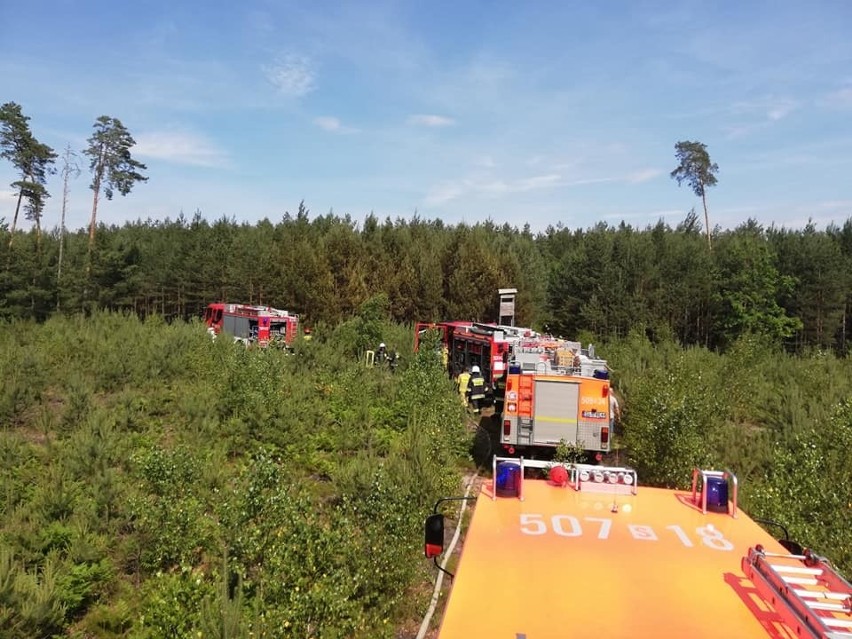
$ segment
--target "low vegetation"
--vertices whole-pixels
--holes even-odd
[[[437,496],[455,493],[473,445],[458,398],[433,348],[411,353],[412,327],[385,322],[388,301],[380,296],[365,303],[353,318],[334,327],[317,325],[313,342],[297,341],[291,353],[245,348],[208,337],[202,325],[104,312],[84,318],[55,316],[40,325],[20,320],[0,325],[0,477],[4,496],[0,510],[0,635],[11,638],[65,636],[82,638],[229,637],[393,637],[400,625],[425,609],[430,568],[420,557],[421,524]],[[683,348],[668,340],[650,341],[645,330],[598,346],[614,368],[614,382],[623,401],[622,452],[647,483],[686,488],[694,466],[732,469],[741,479],[741,504],[749,513],[786,524],[796,539],[831,557],[848,575],[852,570],[852,469],[846,447],[852,433],[852,362],[819,350],[794,357],[760,337],[743,337],[722,354],[699,347]],[[403,354],[398,371],[364,366],[364,353],[380,340]]]
[[[75,637],[386,637],[419,600],[410,593],[422,572],[420,532],[423,517],[438,495],[454,492],[469,445],[460,404],[434,353],[410,356],[411,331],[381,324],[368,304],[363,315],[333,331],[321,329],[313,342],[296,342],[293,354],[236,347],[225,340],[211,341],[199,323],[165,324],[154,316],[141,323],[134,315],[98,314],[89,318],[54,318],[39,326],[20,321],[0,326],[0,373],[4,380],[0,404],[0,472],[4,495],[0,517],[0,635],[11,638],[49,637],[63,632]],[[405,354],[398,372],[364,367],[362,353],[347,352],[352,329],[375,333]]]

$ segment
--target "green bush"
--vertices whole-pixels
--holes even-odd
[[[145,583],[142,589],[142,600],[139,617],[128,635],[132,639],[197,639],[201,623],[202,603],[213,594],[213,588],[201,572],[187,567],[180,570],[172,573],[158,573]]]
[[[733,470],[740,479],[740,502],[749,513],[785,524],[799,541],[829,556],[848,574],[852,573],[850,505],[852,501],[852,469],[844,442],[849,440],[852,414],[848,398],[852,393],[852,358],[841,359],[820,350],[793,357],[760,338],[747,335],[721,355],[700,348],[682,349],[671,343],[652,344],[642,336],[635,335],[602,348],[615,370],[614,383],[625,399],[623,421],[627,451],[643,483],[687,487],[693,466]]]
[[[28,571],[15,561],[11,553],[5,549],[0,549],[0,635],[9,639],[30,639],[34,637],[49,637],[62,632],[66,612],[57,583],[54,560],[47,561],[40,571]]]

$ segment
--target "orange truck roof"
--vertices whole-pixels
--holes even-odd
[[[787,552],[741,510],[734,517],[725,513],[704,512],[692,502],[692,492],[639,487],[636,495],[580,491],[539,480],[523,481],[523,498],[492,498],[491,484],[481,489],[440,629],[439,639],[551,639],[568,637],[621,638],[787,638],[795,636],[757,595],[753,584],[742,574],[741,561],[751,547],[761,543],[768,552]]]

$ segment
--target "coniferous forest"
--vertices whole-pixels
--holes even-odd
[[[462,473],[474,471],[482,445],[434,351],[412,352],[415,319],[496,319],[499,287],[518,287],[517,323],[594,343],[613,369],[613,383],[624,407],[617,443],[644,483],[685,487],[695,466],[733,469],[741,481],[741,504],[750,514],[785,524],[795,538],[852,572],[852,366],[848,357],[852,221],[822,230],[765,228],[753,222],[712,233],[712,251],[697,216],[689,214],[678,226],[551,228],[541,233],[496,224],[448,225],[436,220],[356,220],[331,214],[316,217],[302,207],[278,221],[244,224],[225,218],[211,223],[202,217],[98,226],[91,252],[87,230],[68,233],[0,229],[0,376],[0,473],[4,496],[0,513],[0,634],[5,637],[403,637],[427,607],[433,568],[421,558],[422,519],[438,497],[457,493]],[[207,303],[220,300],[271,305],[297,312],[315,330],[313,341],[297,340],[291,353],[248,348],[209,338],[198,319]],[[382,340],[403,355],[399,371],[364,367],[363,353]]]
[[[846,354],[852,326],[847,318],[852,298],[852,219],[824,230],[764,227],[751,220],[732,230],[715,230],[710,251],[697,215],[690,213],[674,229],[662,222],[644,229],[602,223],[587,229],[549,228],[543,233],[490,223],[446,225],[439,220],[379,220],[371,215],[360,223],[347,216],[311,215],[302,204],[295,214],[285,213],[280,221],[247,224],[224,218],[211,223],[199,215],[162,221],[143,221],[97,228],[93,250],[88,252],[88,234],[82,229],[60,238],[58,231],[9,233],[7,225],[0,226],[0,317],[42,321],[58,310],[67,313],[105,309],[160,315],[168,320],[198,317],[211,300],[266,304],[298,312],[310,323],[324,322],[333,325],[351,316],[362,302],[381,292],[389,297],[391,319],[401,322],[436,319],[493,319],[497,312],[497,289],[506,285],[518,288],[517,321],[568,336],[587,330],[599,337],[618,337],[640,328],[655,339],[669,337],[681,344],[724,349],[743,335],[757,332],[793,353],[815,348]]]

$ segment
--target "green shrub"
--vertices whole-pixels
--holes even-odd
[[[72,617],[81,611],[94,601],[99,590],[112,576],[112,569],[108,560],[104,559],[98,562],[74,564],[60,573],[57,577],[57,595],[68,616]]]
[[[56,578],[54,560],[48,560],[40,571],[29,572],[14,560],[12,555],[7,549],[0,549],[0,635],[7,639],[30,639],[34,637],[49,637],[60,632],[64,625],[66,609],[62,602]]]
[[[314,342],[297,342],[291,352],[237,347],[225,340],[210,340],[201,326],[100,312],[88,318],[54,318],[24,334],[0,325],[0,348],[11,358],[0,369],[16,370],[29,349],[42,375],[30,390],[20,385],[6,405],[18,421],[0,435],[0,474],[8,497],[0,514],[0,539],[21,558],[12,581],[43,589],[44,619],[27,625],[83,638],[237,636],[389,637],[422,565],[419,546],[421,518],[438,496],[455,492],[471,438],[462,425],[464,414],[438,360],[427,355],[410,356],[411,327],[388,324],[380,301],[365,305],[359,320],[369,327],[362,345],[374,347],[374,337],[405,354],[396,375],[379,367],[369,369],[338,333],[318,330]],[[22,597],[3,600],[16,620],[26,615]]]
[[[200,571],[185,567],[176,572],[158,573],[145,583],[142,590],[142,601],[138,620],[129,634],[132,639],[197,639],[201,623],[201,615],[202,603],[213,595],[213,589]]]

